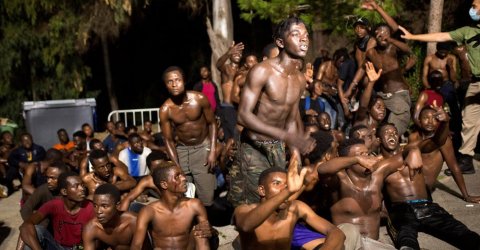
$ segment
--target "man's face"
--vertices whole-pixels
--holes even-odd
[[[384,103],[382,99],[378,98],[377,98],[373,106],[371,107],[370,112],[371,115],[373,119],[377,121],[381,121],[385,118],[386,112],[386,108]]]
[[[60,172],[58,168],[50,167],[48,167],[45,174],[47,179],[47,186],[50,191],[53,191],[57,189],[58,185],[58,178],[60,174]]]
[[[313,93],[317,96],[321,96],[323,92],[323,84],[319,81],[315,81],[314,84]]]
[[[263,185],[260,185],[259,190],[262,186],[263,187],[264,197],[267,201],[273,197],[278,194],[282,191],[287,187],[287,177],[286,173],[278,172],[273,172],[275,173],[270,173],[267,177]],[[280,209],[284,209],[287,205],[287,201],[284,201],[279,207]]]
[[[388,150],[392,151],[398,148],[399,142],[399,135],[397,130],[395,126],[390,125],[386,125],[381,128],[380,135],[381,145]]]
[[[419,118],[420,118],[420,124],[422,129],[427,132],[432,132],[436,131],[439,125],[439,121],[436,119],[435,115],[436,111],[434,110],[428,109],[422,111]]]
[[[354,28],[355,33],[358,39],[359,37],[360,39],[366,37],[368,34],[368,30],[366,26],[361,24],[357,24]]]
[[[95,214],[98,220],[101,224],[105,224],[107,223],[118,213],[117,206],[114,199],[112,195],[106,194],[97,194],[93,196],[93,202]]]
[[[185,193],[187,190],[187,180],[185,175],[182,170],[177,166],[175,166],[170,169],[168,176],[167,183],[167,189],[172,192],[175,193]]]
[[[31,149],[33,143],[32,140],[31,136],[27,135],[23,135],[22,137],[21,135],[20,142],[22,147],[26,149]]]
[[[320,129],[324,130],[325,131],[330,131],[331,127],[331,121],[330,116],[326,113],[321,113],[318,118],[319,125]]]
[[[115,129],[115,126],[113,122],[109,122],[106,124],[106,128],[109,133],[113,133]]]
[[[201,67],[200,70],[200,75],[202,79],[209,79],[210,75],[210,72],[208,68],[206,67]]]
[[[230,61],[234,63],[239,64],[241,60],[242,56],[242,53],[240,52],[238,53],[232,54],[230,57]]]
[[[91,126],[90,125],[86,125],[82,127],[82,130],[87,136],[89,139],[92,135],[93,133],[93,130]]]
[[[177,96],[182,95],[185,91],[184,81],[181,72],[174,70],[175,71],[168,72],[165,77],[165,81],[168,92],[173,96]]]
[[[375,31],[376,38],[377,42],[380,46],[385,47],[389,44],[386,39],[390,37],[390,31],[387,27],[383,26],[379,26]]]
[[[1,139],[2,139],[2,143],[4,144],[8,144],[9,145],[13,144],[13,136],[12,134],[8,132],[9,133],[4,133]]]
[[[68,135],[65,131],[64,132],[63,130],[58,133],[58,138],[61,143],[68,143],[69,140]]]
[[[129,140],[129,145],[130,143],[131,148],[135,153],[140,154],[143,152],[143,146],[142,139],[139,137],[134,137]]]
[[[246,58],[245,62],[245,65],[244,65],[247,69],[251,69],[252,67],[258,63],[257,57],[254,55],[250,55]]]
[[[307,29],[303,23],[299,23],[297,24],[292,24],[288,30],[285,35],[285,39],[283,39],[283,45],[285,52],[294,58],[304,58],[308,52],[309,40],[309,35]]]
[[[125,128],[125,123],[123,122],[118,122],[117,124],[116,122],[115,128],[116,126],[116,130],[123,132],[125,131],[126,127]]]
[[[79,136],[74,136],[73,139],[74,144],[77,150],[82,150],[86,149],[86,139]]]
[[[66,192],[65,194],[68,199],[71,200],[78,202],[82,202],[85,198],[85,188],[83,183],[79,176],[71,176],[67,177],[67,186],[65,190]]]
[[[95,175],[99,176],[100,178],[104,180],[108,180],[111,175],[113,174],[113,170],[112,165],[109,161],[108,157],[101,157],[103,158],[94,159],[92,162],[92,164]]]
[[[144,130],[149,133],[152,132],[152,123],[148,121],[149,122],[145,122],[144,125]]]

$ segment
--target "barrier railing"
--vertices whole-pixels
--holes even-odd
[[[110,112],[108,116],[108,120],[114,122],[121,121],[125,122],[125,126],[132,126],[130,125],[139,126],[143,126],[145,120],[148,120],[152,122],[152,124],[156,124],[157,132],[160,132],[159,113],[159,108],[152,108],[148,109],[135,109],[121,110],[117,110]]]

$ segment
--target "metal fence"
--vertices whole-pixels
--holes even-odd
[[[148,120],[152,122],[155,126],[156,124],[157,132],[160,132],[159,115],[159,108],[151,108],[149,109],[138,109],[120,110],[116,110],[109,113],[108,117],[108,121],[114,121],[112,122],[123,121],[125,124],[125,126],[142,126],[142,129],[145,121]]]

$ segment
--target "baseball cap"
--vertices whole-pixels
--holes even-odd
[[[370,22],[368,21],[369,20],[363,17],[361,17],[357,19],[353,25],[355,27],[357,25],[363,25],[367,27],[370,27]]]

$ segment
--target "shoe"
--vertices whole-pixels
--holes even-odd
[[[462,174],[475,174],[475,170],[476,169],[472,168],[467,170],[462,170]],[[447,176],[451,176],[452,174],[452,173],[450,169],[446,169],[445,168],[444,173]]]
[[[464,174],[474,174],[475,172],[475,170],[473,164],[473,157],[468,155],[461,155],[458,160],[459,167],[463,175]],[[446,169],[444,172],[445,175],[450,176],[452,175],[452,173],[450,169]]]

